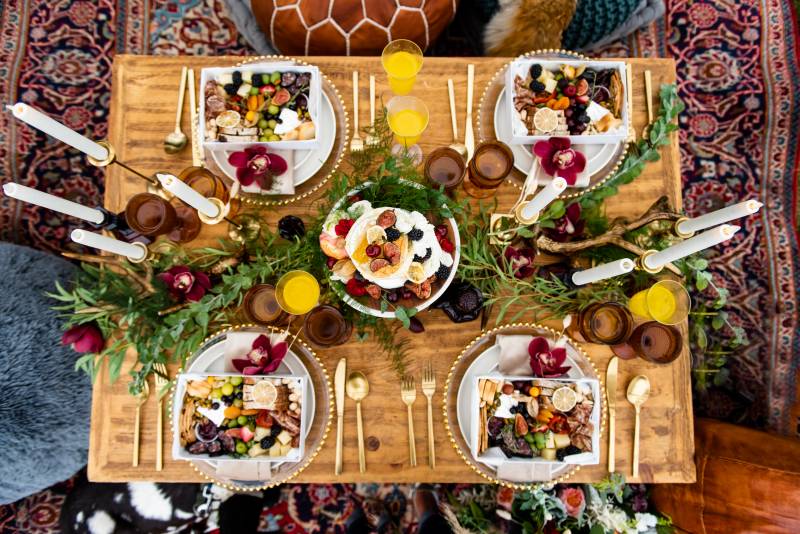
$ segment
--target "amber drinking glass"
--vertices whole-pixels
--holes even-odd
[[[277,300],[275,293],[275,287],[270,284],[257,284],[249,289],[245,295],[243,300],[242,307],[244,314],[248,321],[263,325],[268,325],[284,322],[288,315],[282,310]]]
[[[466,178],[463,182],[463,188],[471,196],[477,198],[487,198],[493,196],[497,189],[512,170],[514,158],[511,149],[504,143],[500,141],[488,141],[479,145],[475,151],[473,158],[469,161]]]
[[[327,305],[321,305],[313,309],[305,316],[304,325],[304,330],[306,338],[314,344],[324,348],[339,345],[344,343],[348,340],[352,333],[352,325],[348,322],[337,308]]]
[[[228,202],[229,195],[228,188],[222,179],[205,168],[193,166],[184,169],[180,174],[178,178],[207,198],[217,198],[224,203]]]
[[[459,153],[454,149],[447,147],[440,147],[431,152],[426,158],[424,168],[424,175],[431,186],[437,189],[443,185],[446,192],[450,192],[462,183],[466,170],[466,163]]]
[[[133,196],[128,202],[125,209],[125,218],[129,227],[144,235],[155,236],[166,234],[173,230],[177,224],[177,216],[175,208],[166,200],[157,195],[149,193],[140,193]]]
[[[579,331],[588,342],[602,344],[615,345],[625,342],[630,337],[633,324],[632,314],[621,304],[611,302],[607,303],[595,303],[590,305],[582,311],[579,317]]]
[[[639,357],[647,361],[658,364],[664,364],[671,363],[680,356],[682,345],[682,337],[680,332],[677,328],[654,321],[649,321],[638,326],[631,335],[628,343]]]

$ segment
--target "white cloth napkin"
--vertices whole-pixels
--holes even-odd
[[[216,473],[219,477],[223,477],[245,481],[267,481],[271,479],[271,462],[267,461],[247,460],[223,460],[217,462]]]
[[[549,463],[533,462],[512,462],[508,461],[499,465],[497,469],[497,478],[501,480],[524,483],[531,482],[548,481],[552,479],[552,471],[555,466]]]
[[[295,193],[294,180],[293,176],[294,172],[294,150],[278,150],[270,149],[268,154],[275,154],[284,158],[287,164],[287,170],[280,176],[273,177],[272,187],[267,190],[260,187],[256,181],[249,185],[241,187],[242,191],[253,194],[276,195],[291,195]]]
[[[245,359],[252,348],[253,341],[261,334],[257,332],[232,332],[227,334],[224,346],[224,350],[225,372],[238,372],[231,363],[232,359]],[[268,335],[271,343],[274,344],[284,340],[287,336],[285,332],[273,332]]]
[[[530,357],[528,351],[528,347],[533,337],[529,335],[496,335],[496,341],[500,347],[499,364],[499,370],[503,375],[512,376],[531,376]]]

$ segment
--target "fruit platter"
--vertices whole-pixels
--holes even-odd
[[[183,374],[179,376],[176,398],[181,400],[179,409],[174,413],[177,418],[175,438],[173,444],[173,456],[178,459],[189,460],[213,459],[224,460],[299,461],[303,456],[304,436],[303,410],[305,385],[305,377],[238,374],[225,373],[212,375],[198,374]]]
[[[528,144],[555,136],[568,138],[572,141],[599,144],[625,140],[628,135],[628,103],[624,62],[600,61],[548,60],[534,58],[523,58],[512,61],[506,72],[506,88],[511,91],[511,98],[507,98],[507,112],[511,122],[512,142]]]
[[[384,205],[377,198],[371,201],[364,198],[364,189],[354,191],[337,203],[326,219],[319,237],[320,246],[327,259],[331,282],[340,292],[348,304],[361,312],[380,317],[395,317],[395,307],[424,309],[434,302],[447,288],[454,278],[460,256],[460,242],[456,223],[452,218],[438,219],[434,214]],[[369,188],[371,184],[364,184],[361,188]]]
[[[200,102],[200,118],[199,131],[205,146],[212,150],[226,148],[244,148],[260,143],[267,143],[275,148],[308,149],[317,147],[317,129],[321,90],[319,69],[312,66],[296,65],[284,63],[254,63],[232,68],[206,68],[201,71],[201,86],[204,92]]]
[[[475,398],[478,404],[475,408],[479,423],[475,427],[477,431],[472,444],[474,458],[487,463],[497,463],[511,461],[562,462],[572,464],[595,464],[599,462],[599,429],[600,409],[595,400],[599,395],[599,385],[596,380],[549,379],[543,378],[487,376],[477,378],[475,384],[477,391]]]

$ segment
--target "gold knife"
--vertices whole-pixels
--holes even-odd
[[[190,68],[187,72],[190,110],[190,120],[192,163],[193,166],[202,166],[202,161],[201,148],[197,138],[199,126],[198,121],[197,96],[196,91],[194,70]]]
[[[609,437],[608,460],[608,469],[609,473],[615,472],[615,414],[616,394],[618,371],[618,359],[615,355],[609,362],[606,373],[606,390],[608,406],[609,420]]]
[[[345,395],[346,369],[346,358],[341,358],[338,363],[335,373],[334,383],[335,391],[335,397],[337,416],[337,434],[336,447],[335,470],[335,475],[341,475],[343,466],[343,453],[342,449],[343,437],[343,422]]]
[[[466,121],[465,130],[465,145],[467,149],[467,162],[471,159],[473,155],[475,147],[475,143],[472,120],[473,95],[474,75],[475,64],[468,64],[467,97]]]

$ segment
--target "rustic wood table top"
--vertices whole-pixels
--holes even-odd
[[[443,386],[452,361],[480,331],[479,321],[454,326],[441,312],[424,313],[425,335],[401,334],[410,338],[412,351],[410,370],[420,377],[423,363],[433,357],[437,383],[434,416],[437,457],[436,470],[427,467],[425,399],[420,395],[414,409],[418,466],[412,469],[408,462],[406,414],[397,379],[388,362],[376,356],[375,345],[352,340],[341,347],[317,351],[331,378],[338,358],[347,357],[349,370],[364,370],[370,382],[370,394],[364,403],[364,427],[370,446],[366,453],[367,473],[359,474],[353,404],[349,402],[345,411],[344,474],[334,476],[335,423],[323,449],[311,465],[294,480],[301,482],[483,482],[457,455],[446,434],[441,407]],[[198,79],[202,67],[235,65],[242,57],[160,57],[117,55],[114,60],[111,108],[108,137],[120,160],[147,174],[166,169],[175,173],[192,164],[189,147],[177,155],[167,155],[162,148],[163,137],[173,128],[177,88],[182,65],[192,66]],[[695,482],[694,448],[689,349],[685,345],[682,356],[671,365],[657,366],[640,360],[620,361],[617,392],[616,466],[630,481],[634,411],[625,398],[626,383],[635,375],[647,374],[654,389],[642,413],[640,482]],[[143,408],[140,466],[131,467],[135,399],[128,394],[125,371],[135,360],[135,353],[128,356],[121,379],[111,385],[104,370],[94,384],[88,475],[93,482],[124,481],[198,482],[204,480],[187,462],[171,460],[170,447],[173,432],[165,416],[165,458],[163,471],[155,471],[156,401],[152,394]],[[460,131],[463,135],[466,95],[467,63],[475,63],[475,114],[485,85],[508,60],[500,58],[427,58],[412,93],[428,102],[431,122],[420,143],[424,151],[452,142],[446,80],[451,77],[455,81]],[[666,194],[674,208],[681,208],[678,137],[674,133],[669,146],[661,148],[662,160],[648,164],[641,176],[605,202],[608,216],[637,216],[659,197]],[[368,119],[367,74],[376,74],[379,94],[389,88],[378,57],[313,57],[304,59],[320,68],[339,89],[348,113],[352,110],[351,71],[361,71],[361,124]],[[652,71],[656,107],[661,83],[676,83],[675,63],[670,59],[630,59],[633,69],[633,124],[639,133],[646,122],[643,70]],[[109,210],[122,211],[129,197],[146,189],[143,181],[113,164],[107,170],[105,204]],[[275,209],[264,209],[264,215],[271,225],[286,213],[301,215],[314,213],[319,192],[301,201]],[[582,468],[570,479],[578,482],[599,481],[606,476],[607,435],[603,435],[601,464]],[[609,347],[586,344],[586,348],[603,376],[611,354]],[[227,230],[223,226],[205,227],[196,242],[200,245],[210,244]],[[518,191],[506,183],[497,193],[501,208],[511,207]],[[183,115],[183,130],[190,133],[188,99]]]

